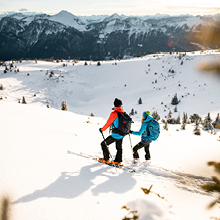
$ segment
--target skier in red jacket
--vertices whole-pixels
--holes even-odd
[[[114,106],[116,106],[112,109],[113,111],[110,115],[105,125],[101,128],[99,130],[101,133],[111,126],[112,130],[112,134],[105,139],[101,142],[101,146],[103,153],[104,158],[99,158],[98,161],[104,163],[108,164],[113,163],[113,161],[110,161],[109,158],[110,153],[109,152],[108,145],[113,144],[111,143],[115,142],[116,146],[117,153],[115,158],[114,163],[116,165],[121,165],[122,159],[122,141],[124,137],[115,132],[118,127],[119,121],[117,112],[124,113],[124,111],[121,106],[122,106],[122,102],[121,100],[116,98],[114,101]]]

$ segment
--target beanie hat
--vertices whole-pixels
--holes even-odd
[[[147,118],[148,114],[149,116],[151,112],[149,110],[144,112],[143,113],[143,118]]]
[[[119,99],[115,98],[114,102],[114,106],[117,107],[121,106],[122,105],[122,101]]]

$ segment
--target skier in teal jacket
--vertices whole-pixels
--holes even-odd
[[[142,120],[142,124],[140,130],[138,131],[130,131],[130,133],[134,135],[138,135],[141,136],[141,140],[137,145],[133,147],[133,156],[134,160],[137,160],[139,157],[138,150],[144,147],[145,151],[145,158],[146,160],[150,160],[151,158],[149,148],[152,141],[150,137],[149,136],[148,126],[147,122],[151,121],[153,119],[150,115],[150,111],[145,111],[143,114]]]

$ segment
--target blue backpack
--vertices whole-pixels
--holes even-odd
[[[148,139],[153,141],[157,140],[158,136],[159,138],[160,130],[160,126],[158,122],[154,119],[146,123],[148,124],[147,128],[147,131]]]

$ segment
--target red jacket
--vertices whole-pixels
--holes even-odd
[[[118,116],[117,112],[115,111],[121,112],[119,113],[124,113],[124,109],[123,111],[122,107],[118,107],[111,109],[114,111],[112,112],[111,113],[106,123],[101,129],[103,131],[104,131],[109,127],[111,126],[114,121]]]

